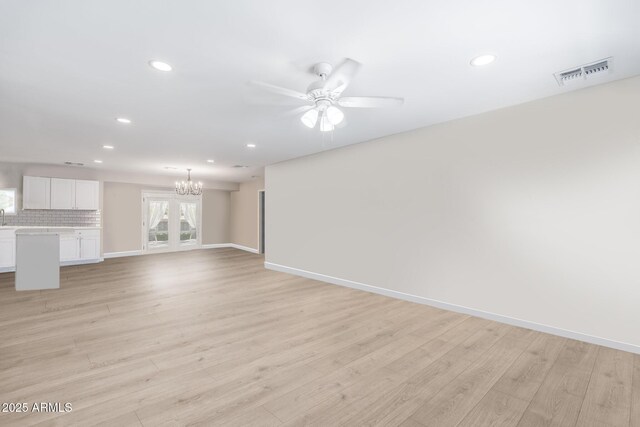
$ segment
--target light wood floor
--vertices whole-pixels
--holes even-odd
[[[376,295],[264,270],[262,257],[231,248],[105,260],[102,264],[63,268],[60,290],[17,293],[13,290],[13,274],[0,274],[0,402],[72,402],[72,413],[0,414],[0,425],[89,425],[140,426],[176,425],[293,426],[303,425],[466,426],[640,426],[640,356]]]

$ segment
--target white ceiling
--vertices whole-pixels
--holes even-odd
[[[640,2],[613,0],[513,1],[335,0],[313,1],[108,0],[42,1],[4,0],[0,4],[0,160],[46,163],[83,162],[90,168],[183,175],[183,171],[166,171],[163,167],[194,168],[194,178],[245,181],[271,163],[556,94],[590,85],[640,74]],[[347,125],[329,135],[304,127],[296,117],[281,117],[291,106],[267,104],[288,100],[260,93],[246,82],[259,80],[303,91],[316,78],[309,70],[318,61],[337,63],[346,56],[364,64],[344,96],[371,95],[405,97],[405,106],[391,110],[345,110]],[[615,72],[599,80],[567,88],[558,87],[553,72],[614,55]],[[483,68],[469,67],[470,58],[486,52],[497,54],[497,62]],[[165,60],[175,68],[170,74],[156,71],[146,64],[151,59]],[[117,123],[113,118],[121,116],[134,120],[130,126]],[[109,153],[101,148],[104,143],[117,147]],[[246,169],[231,169],[236,163],[252,166]],[[254,150],[244,147],[249,141],[258,145]],[[214,166],[205,162],[213,157]]]

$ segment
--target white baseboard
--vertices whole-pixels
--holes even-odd
[[[231,243],[216,243],[214,244],[205,244],[201,245],[198,249],[204,249],[227,248],[233,248],[253,253],[258,253],[258,249],[251,248],[244,246]],[[138,256],[146,253],[142,250],[135,250],[131,251],[113,252],[108,253],[104,253],[104,259],[113,258],[133,256]]]
[[[91,264],[103,262],[105,258],[100,258],[96,259],[82,260],[64,261],[60,262],[60,267],[71,266],[76,265]],[[9,272],[15,272],[17,267],[6,267],[0,268],[0,273]]]
[[[206,244],[201,246],[202,249],[223,248],[233,248],[253,253],[257,254],[258,253],[259,253],[257,249],[252,248],[232,243],[221,243],[219,244]]]
[[[135,256],[142,255],[144,251],[140,250],[135,250],[131,251],[113,252],[108,253],[104,253],[103,257],[105,258],[103,259],[112,258]]]
[[[100,258],[98,259],[80,260],[64,261],[60,263],[60,267],[67,266],[88,264],[90,264],[103,262],[104,258]]]
[[[218,243],[214,244],[205,244],[201,245],[201,249],[208,249],[223,248],[227,248],[231,247],[231,244],[229,243]]]
[[[230,247],[245,251],[257,254],[259,253],[258,249],[256,249],[240,245],[232,243],[228,246]]]
[[[599,337],[538,323],[470,308],[441,301],[374,286],[299,269],[268,262],[264,262],[265,268],[294,275],[360,290],[421,304],[470,315],[550,334],[634,353],[640,354],[640,346]]]

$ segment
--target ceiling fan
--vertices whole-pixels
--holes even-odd
[[[273,93],[298,99],[309,104],[295,109],[289,114],[301,114],[300,121],[309,128],[315,128],[318,123],[321,131],[332,131],[344,118],[344,114],[339,107],[350,108],[374,108],[395,107],[403,104],[404,99],[395,97],[341,97],[342,93],[348,86],[360,67],[361,63],[348,58],[335,68],[331,64],[324,62],[316,64],[313,69],[314,73],[319,76],[320,80],[313,82],[307,89],[306,93],[262,82],[250,82],[250,84]]]

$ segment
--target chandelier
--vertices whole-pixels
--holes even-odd
[[[175,182],[175,188],[177,195],[193,195],[197,196],[202,194],[203,187],[201,182],[195,183],[191,180],[191,176],[190,175],[191,169],[187,169],[188,173],[188,177],[187,181]]]

